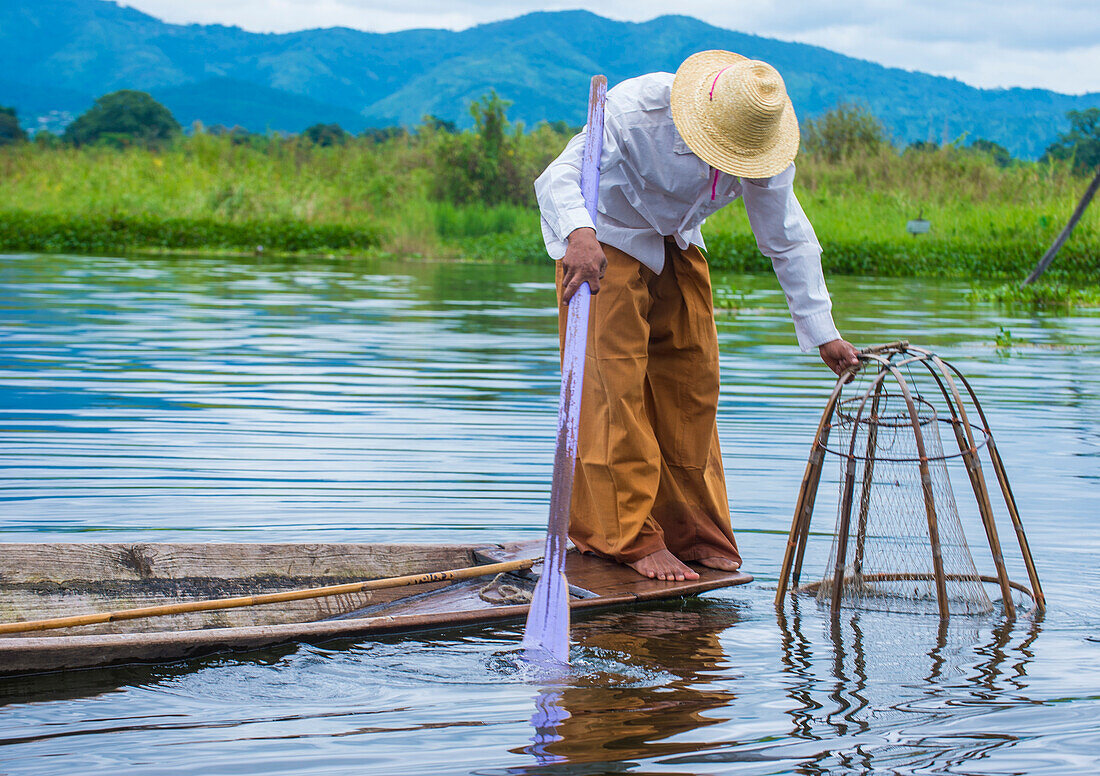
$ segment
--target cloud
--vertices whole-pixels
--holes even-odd
[[[712,11],[732,25],[740,19],[759,30],[798,35],[816,33],[829,28],[856,29],[869,40],[875,37],[916,43],[947,41],[995,44],[1002,47],[1056,51],[1095,46],[1100,40],[1100,17],[1095,0],[1054,0],[1046,3],[1024,2],[1017,0],[923,0],[919,4],[906,0],[797,0],[763,0],[741,10],[736,6],[713,4]]]
[[[716,26],[786,40],[810,43],[881,64],[949,76],[982,87],[1028,86],[1073,93],[1100,91],[1100,15],[1096,0],[926,0],[758,0],[688,0],[672,9],[665,0],[599,0],[584,7],[617,20],[644,21],[673,11],[695,17]],[[123,0],[127,4],[170,22],[234,24],[257,32],[285,32],[310,28],[339,26],[381,32],[420,27],[459,29],[536,10],[565,10],[579,7],[576,0],[408,0],[398,5],[389,0],[189,0]]]
[[[988,88],[1006,88],[1013,87],[1040,88],[1075,94],[1100,91],[1100,45],[1063,51],[1024,49],[1007,49],[992,43],[948,39],[933,41],[904,41],[881,36],[868,36],[862,30],[830,28],[788,38],[891,66],[954,78],[973,85]]]

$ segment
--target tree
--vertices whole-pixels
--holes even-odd
[[[571,136],[579,133],[583,127],[581,126],[572,126],[564,120],[556,120],[547,123],[547,126],[553,131],[558,134]]]
[[[928,140],[920,140],[910,143],[905,150],[920,153],[933,153],[939,151],[941,147],[938,143]]]
[[[69,125],[64,134],[66,140],[76,145],[81,145],[102,142],[119,146],[131,145],[158,146],[179,133],[182,128],[168,109],[144,92],[129,90],[121,90],[100,97],[91,108]]]
[[[978,153],[987,155],[997,166],[1003,168],[1009,166],[1012,162],[1012,157],[1009,151],[1003,146],[993,141],[982,139],[977,139],[967,147],[967,150]]]
[[[302,137],[317,145],[322,146],[345,145],[350,135],[342,129],[338,124],[323,124],[319,123],[309,127],[303,131]]]
[[[1075,173],[1086,174],[1100,167],[1100,108],[1093,107],[1082,111],[1070,110],[1066,114],[1071,124],[1070,131],[1059,136],[1058,140],[1047,148],[1041,161],[1071,161]]]
[[[511,103],[499,97],[494,90],[471,104],[470,110],[475,122],[475,131],[441,136],[436,179],[438,196],[456,203],[478,202],[490,205],[505,203],[528,204],[531,199],[530,181],[524,180],[516,153],[516,138],[510,134],[506,110]]]
[[[802,146],[809,153],[822,156],[829,161],[836,162],[858,155],[871,155],[891,145],[888,134],[880,121],[864,107],[853,103],[842,103],[817,119],[807,119],[802,129]]]
[[[63,143],[62,138],[46,129],[39,129],[34,133],[33,140],[34,144],[40,148],[59,148]]]
[[[404,136],[408,133],[404,127],[390,126],[392,127],[372,128],[365,129],[358,135],[373,144],[380,144],[395,138]]]
[[[458,130],[455,122],[453,121],[441,118],[433,114],[429,114],[424,116],[421,123],[422,127],[431,131],[439,133],[456,134]]]
[[[27,139],[26,133],[20,125],[14,108],[0,106],[0,146],[8,145],[23,142]]]
[[[216,124],[203,129],[204,133],[215,136],[228,138],[233,145],[240,145],[251,143],[260,137],[239,125],[235,125],[230,128],[222,124]]]

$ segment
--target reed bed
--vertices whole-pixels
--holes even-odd
[[[457,172],[440,162],[446,134],[402,134],[379,142],[357,137],[343,145],[317,146],[297,138],[234,138],[201,133],[179,138],[164,149],[48,146],[30,143],[0,148],[0,251],[247,251],[351,256],[381,254],[516,262],[544,260],[537,213],[529,191],[510,203],[491,206],[475,201],[461,204],[440,199],[440,180]],[[1063,165],[1020,162],[1001,168],[985,155],[949,147],[928,151],[887,149],[833,163],[805,154],[798,160],[798,194],[823,246],[825,267],[832,273],[1005,279],[1023,276],[1058,233],[1087,183]],[[758,253],[743,207],[739,203],[713,216],[704,229],[712,265],[732,271],[766,271],[770,263]],[[1084,217],[1052,268],[1051,277],[1059,282],[1100,282],[1100,206]],[[536,131],[508,136],[511,175],[532,179],[566,142],[566,135],[542,126]],[[931,232],[915,238],[906,232],[906,222],[920,215],[932,222]]]

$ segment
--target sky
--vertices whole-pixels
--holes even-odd
[[[1066,93],[1100,92],[1100,0],[781,0],[684,0],[674,3],[645,0],[591,0],[583,8],[614,20],[646,21],[669,12],[692,16],[718,27],[784,40],[808,43],[889,66],[953,77],[978,87],[1039,87]],[[121,0],[126,4],[169,22],[235,25],[255,32],[286,32],[311,28],[339,26],[377,32],[426,27],[457,30],[538,10],[564,10],[582,7],[567,0],[279,0]]]

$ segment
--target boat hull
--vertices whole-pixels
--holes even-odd
[[[192,599],[195,588],[205,597],[223,597],[247,590],[258,591],[304,587],[303,580],[324,584],[425,572],[537,556],[541,543],[530,542],[499,545],[322,545],[284,544],[4,545],[0,571],[0,596],[7,621],[118,609],[156,602]],[[311,643],[458,627],[525,618],[527,604],[495,602],[479,594],[490,578],[422,586],[281,605],[128,621],[94,626],[98,633],[77,629],[0,637],[0,674],[15,674],[123,664],[168,662],[233,651],[247,651],[298,642]],[[692,595],[753,580],[748,574],[700,569],[700,579],[689,582],[647,581],[622,565],[570,552],[565,570],[572,589],[571,609],[578,612]],[[516,588],[533,584],[529,574],[508,579]]]

